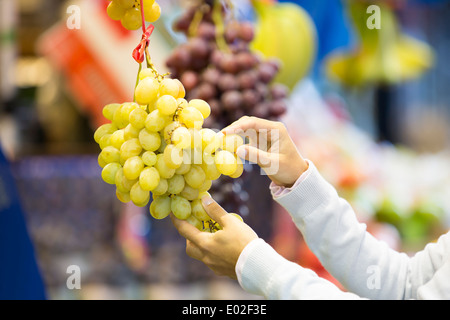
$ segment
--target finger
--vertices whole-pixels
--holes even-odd
[[[172,222],[177,230],[178,230],[179,234],[188,240],[197,245],[201,243],[203,239],[204,233],[203,233],[195,227],[187,222],[188,221],[178,219],[172,214],[170,214]]]
[[[228,213],[215,201],[210,197],[206,196],[202,198],[202,204],[205,210],[209,216],[211,218],[218,223],[219,223],[220,226],[224,227],[226,222],[224,221],[223,217],[225,217]]]
[[[257,163],[262,168],[271,166],[272,162],[274,159],[273,155],[256,147],[249,145],[244,145],[242,146],[241,146],[237,149],[236,154],[242,159],[244,159],[253,163]]]
[[[222,130],[222,133],[227,134],[231,134],[236,133],[238,134],[246,131],[247,130],[252,129],[258,131],[264,129],[270,130],[278,128],[279,124],[276,122],[264,119],[253,117],[244,116],[227,127]]]
[[[188,256],[197,260],[201,260],[203,257],[203,253],[198,246],[193,243],[192,241],[188,240],[186,240],[186,252]]]

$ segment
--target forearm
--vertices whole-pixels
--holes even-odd
[[[409,259],[406,255],[391,250],[388,246],[372,237],[366,230],[366,226],[358,222],[351,206],[344,200],[340,198],[334,188],[322,178],[315,167],[310,162],[310,168],[301,182],[288,193],[275,198],[292,216],[295,223],[303,235],[309,247],[316,255],[327,270],[349,290],[361,296],[374,299],[402,299],[409,296],[407,292],[408,267]]]
[[[325,299],[341,300],[352,299],[360,299],[357,295],[350,293],[343,292],[332,283],[319,277],[312,271],[287,260],[281,256],[271,247],[261,239],[258,239],[249,244],[241,255],[238,262],[236,271],[240,285],[247,291],[251,293],[263,296],[268,299],[275,300],[302,300]]]

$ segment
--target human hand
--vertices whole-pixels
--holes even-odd
[[[308,168],[308,163],[302,158],[287,131],[286,127],[280,122],[276,122],[253,117],[244,116],[221,131],[225,134],[237,134],[249,137],[250,143],[239,147],[237,150],[237,155],[244,159],[258,164],[267,173],[269,177],[275,184],[286,187],[291,187]]]
[[[258,238],[257,234],[246,224],[234,215],[228,213],[216,202],[211,198],[207,196],[202,199],[202,203],[209,216],[220,225],[221,229],[213,233],[202,232],[186,221],[177,219],[172,213],[171,218],[174,225],[178,231],[186,240],[186,252],[189,256],[202,262],[206,265],[218,275],[224,275],[237,280],[235,268],[238,258],[245,247],[253,240]]]

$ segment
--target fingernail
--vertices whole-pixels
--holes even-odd
[[[243,147],[239,147],[236,152],[236,153],[241,159],[245,159],[247,155],[247,149]]]
[[[213,199],[212,198],[208,196],[204,196],[202,199],[202,203],[206,206],[208,206],[213,203]]]

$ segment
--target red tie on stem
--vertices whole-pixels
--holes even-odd
[[[143,33],[142,38],[140,43],[134,50],[132,55],[135,60],[140,64],[144,62],[146,49],[149,45],[150,41],[150,37],[154,30],[154,26],[153,25],[149,25],[149,26],[146,30],[145,27],[145,22],[144,9],[143,0],[140,0],[141,13],[142,23],[142,29]]]

